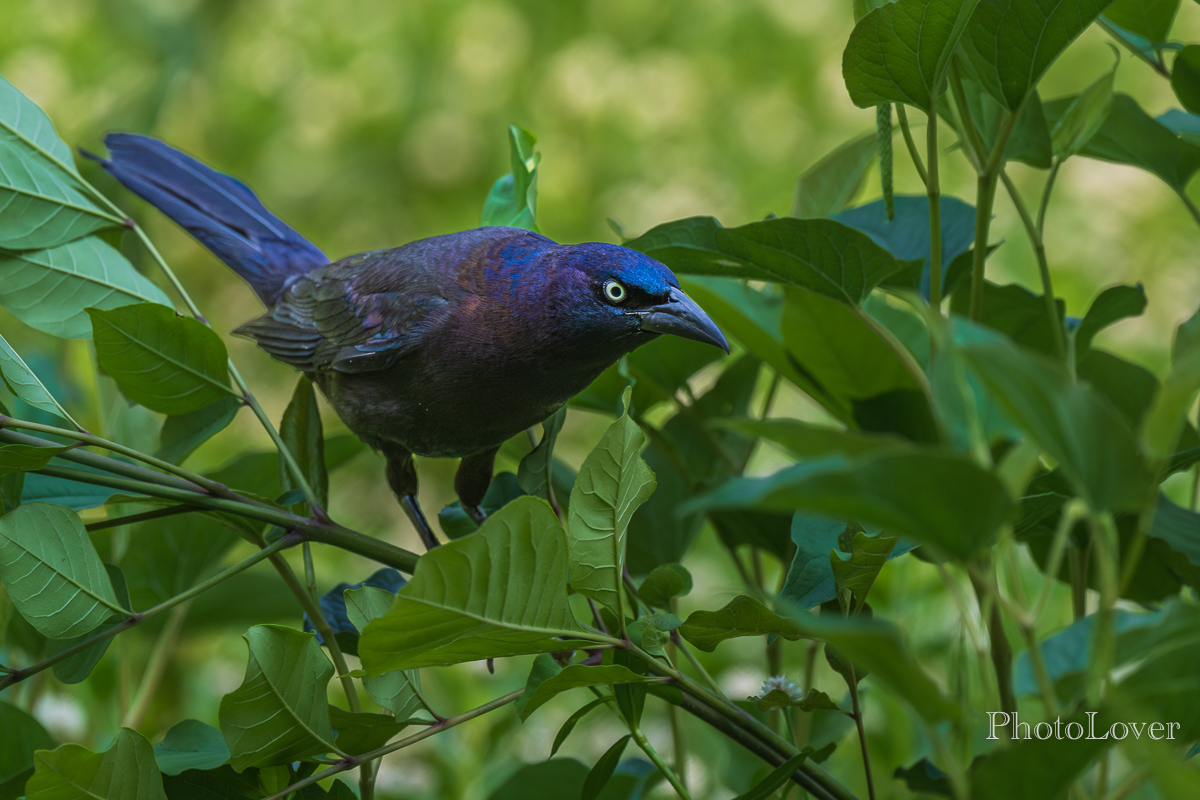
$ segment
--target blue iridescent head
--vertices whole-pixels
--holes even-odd
[[[560,247],[553,257],[560,285],[570,297],[572,314],[576,327],[602,330],[619,340],[630,340],[632,348],[663,333],[679,336],[714,345],[728,352],[728,343],[717,326],[699,306],[681,290],[674,274],[663,264],[637,251],[606,243],[587,243]]]

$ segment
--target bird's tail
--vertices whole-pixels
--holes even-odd
[[[272,306],[295,278],[329,261],[322,252],[269,212],[243,183],[208,167],[191,157],[153,138],[140,135],[117,133],[104,138],[111,157],[106,160],[86,153],[129,189],[153,205],[185,229],[248,282],[266,305]]]

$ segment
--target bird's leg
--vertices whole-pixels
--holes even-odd
[[[491,481],[495,457],[499,448],[463,458],[456,473],[454,485],[463,509],[477,525],[482,525],[486,517],[481,505]]]
[[[397,445],[386,443],[381,449],[386,459],[386,476],[391,489],[397,497],[404,511],[420,537],[427,550],[438,546],[439,542],[421,509],[417,500],[418,479],[412,454],[406,449]]]

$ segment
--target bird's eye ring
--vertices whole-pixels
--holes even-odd
[[[614,280],[609,280],[604,285],[603,289],[606,299],[613,304],[619,304],[626,298],[626,290],[622,284]]]

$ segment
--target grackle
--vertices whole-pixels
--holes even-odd
[[[412,455],[461,458],[454,485],[464,510],[478,523],[485,517],[480,504],[491,480],[494,458],[502,442],[550,416],[620,357],[665,332],[730,349],[718,327],[681,289],[669,268],[637,252],[607,243],[564,245],[520,228],[486,227],[418,240],[397,248],[353,255],[335,262],[266,210],[247,186],[150,137],[112,133],[104,139],[111,158],[98,160],[116,179],[178,223],[249,283],[268,310],[264,315],[235,329],[275,358],[309,374],[350,430],[386,457],[388,483],[428,548],[438,543],[416,500],[418,481]]]

